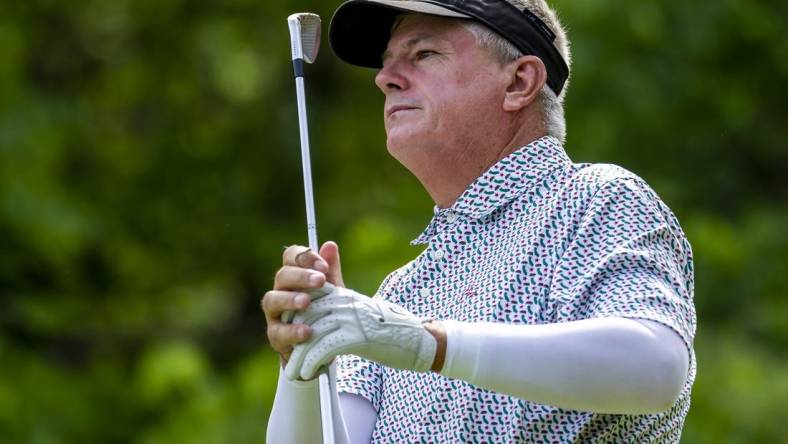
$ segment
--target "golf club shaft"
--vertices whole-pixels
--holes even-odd
[[[306,209],[308,239],[310,249],[316,252],[319,251],[313,193],[308,129],[305,96],[304,77],[296,76],[297,105],[298,109],[304,186]],[[332,394],[335,390],[334,381],[334,365],[331,364],[329,371],[319,376],[319,391],[322,431],[324,444],[334,444],[334,431]]]
[[[317,234],[312,181],[310,153],[307,118],[306,111],[304,81],[303,77],[299,76],[294,80],[296,81],[297,101],[299,122],[302,164],[306,210],[307,227],[309,248],[318,253],[319,249]]]

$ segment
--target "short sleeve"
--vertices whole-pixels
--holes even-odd
[[[694,284],[691,248],[675,217],[643,181],[635,177],[625,177],[611,180],[600,187],[593,195],[567,247],[560,259],[551,283],[551,295],[556,302],[563,317],[577,320],[598,317],[622,317],[651,320],[664,324],[676,331],[690,348],[694,339],[696,320],[693,298]]]
[[[382,367],[377,363],[352,355],[342,355],[337,358],[336,372],[337,378],[337,391],[354,394],[361,396],[371,402],[376,412],[380,412],[380,396],[382,384]]]

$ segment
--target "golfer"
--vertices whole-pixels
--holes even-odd
[[[691,248],[674,215],[640,177],[612,164],[573,164],[564,149],[565,129],[563,107],[570,67],[569,41],[553,10],[542,0],[351,0],[341,5],[333,17],[329,37],[336,56],[352,64],[378,69],[374,83],[385,94],[384,117],[388,151],[418,178],[435,203],[434,217],[413,243],[424,247],[420,255],[388,276],[371,298],[344,287],[337,244],[328,242],[316,254],[299,245],[287,248],[273,288],[262,299],[271,347],[282,355],[282,369],[268,428],[269,443],[320,443],[321,437],[317,376],[334,360],[337,366],[336,441],[355,443],[678,443],[689,405],[696,364],[692,345],[696,326]],[[280,321],[285,311],[296,312],[292,325]]]

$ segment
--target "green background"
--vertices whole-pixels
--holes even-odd
[[[0,3],[0,443],[261,443],[275,388],[277,359],[267,347],[259,299],[270,286],[285,244],[306,243],[296,114],[286,16],[304,9],[322,14],[326,23],[338,1],[204,0],[39,0]],[[574,161],[617,163],[643,176],[677,214],[695,250],[698,374],[683,443],[786,442],[788,399],[788,178],[788,37],[788,1],[731,0],[665,1],[564,0],[554,2],[569,29],[574,51],[573,76],[567,100],[568,152]],[[416,180],[385,152],[381,95],[372,83],[374,72],[341,64],[325,46],[316,64],[306,67],[319,236],[340,242],[346,283],[359,290],[372,293],[386,274],[419,252],[408,244],[430,219],[433,205]]]

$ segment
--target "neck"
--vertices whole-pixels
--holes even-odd
[[[535,122],[524,122],[520,125],[506,137],[499,136],[498,143],[489,144],[495,137],[481,138],[487,142],[480,141],[460,147],[456,146],[440,150],[447,154],[437,158],[430,168],[416,169],[411,169],[414,175],[418,178],[439,208],[446,208],[451,207],[467,188],[477,179],[498,162],[520,148],[546,135],[540,120]]]

